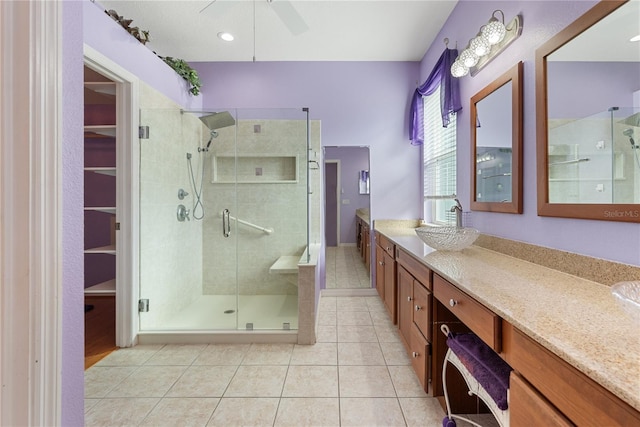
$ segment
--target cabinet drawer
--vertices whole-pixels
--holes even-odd
[[[509,413],[510,425],[517,426],[523,426],[527,425],[538,426],[547,426],[570,427],[574,426],[571,422],[564,417],[560,412],[523,379],[518,375],[512,372],[510,376],[509,399]]]
[[[428,392],[428,387],[429,373],[428,366],[430,350],[430,345],[426,339],[422,335],[416,325],[412,323],[411,327],[410,342],[412,366],[425,392]]]
[[[635,426],[640,425],[640,413],[613,394],[514,327],[508,335],[510,342],[506,345],[509,348],[507,362],[548,400],[554,406],[576,425],[585,426]]]
[[[421,283],[414,279],[413,284],[413,321],[427,340],[431,343],[432,337],[431,326],[432,312],[431,314],[432,294]]]
[[[401,248],[397,248],[396,261],[400,264],[429,290],[432,291],[432,277],[431,270],[423,264]]]
[[[395,245],[387,238],[381,234],[380,233],[376,233],[377,240],[377,244],[383,249],[392,257],[395,259]]]
[[[465,324],[486,343],[500,354],[501,348],[501,318],[453,285],[436,274],[433,274],[433,292],[435,297],[439,301],[461,321]]]

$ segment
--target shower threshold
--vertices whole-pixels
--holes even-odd
[[[297,338],[298,316],[298,306],[297,295],[219,295],[202,295],[191,304],[164,321],[152,330],[144,330],[139,333],[139,341],[149,343],[148,339],[153,339],[155,343],[169,343],[155,341],[160,335],[171,336],[183,336],[183,342],[191,342],[195,339],[216,339],[196,342],[295,342]],[[247,325],[253,325],[252,331]],[[142,318],[141,327],[145,326]]]

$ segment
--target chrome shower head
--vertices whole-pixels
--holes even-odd
[[[624,136],[631,137],[633,136],[634,132],[632,128],[628,128],[624,130],[622,132]]]
[[[199,117],[199,118],[207,128],[213,131],[219,129],[231,126],[236,123],[234,117],[227,111],[218,113],[214,113]]]

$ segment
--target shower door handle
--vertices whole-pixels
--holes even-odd
[[[223,236],[225,237],[229,237],[231,233],[230,218],[230,212],[228,209],[224,209],[222,217],[223,232]]]

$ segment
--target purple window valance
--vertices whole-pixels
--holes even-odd
[[[424,141],[424,127],[423,122],[424,110],[422,97],[430,95],[436,90],[438,86],[442,87],[440,93],[440,101],[443,127],[447,127],[450,121],[450,115],[462,109],[459,90],[459,80],[451,75],[450,70],[452,64],[458,55],[457,49],[450,49],[446,48],[426,81],[415,90],[413,97],[410,112],[410,139],[412,145],[422,145]]]

